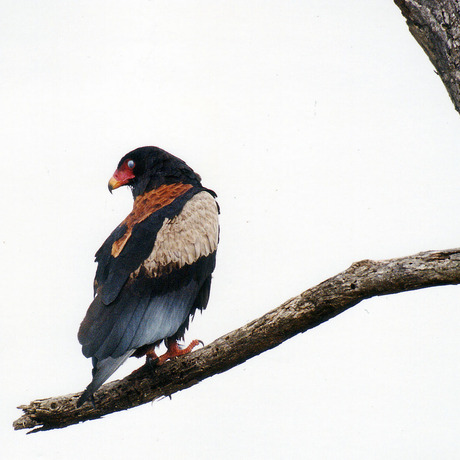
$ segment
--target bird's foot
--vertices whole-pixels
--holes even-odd
[[[182,348],[177,344],[176,340],[168,342],[167,347],[168,351],[159,357],[157,357],[158,361],[155,363],[158,365],[162,365],[166,360],[174,358],[188,353],[192,351],[198,344],[204,345],[202,341],[194,339],[186,348]]]
[[[153,346],[152,348],[148,349],[146,353],[145,352],[146,360],[146,365],[151,368],[152,368],[156,367],[159,363],[159,358],[155,352],[155,347]]]
[[[132,356],[139,358],[144,356],[146,357],[146,361],[144,366],[142,366],[131,373],[132,374],[136,374],[146,368],[151,371],[154,371],[157,365],[158,361],[158,357],[155,351],[155,344],[149,346],[143,347],[137,350]]]

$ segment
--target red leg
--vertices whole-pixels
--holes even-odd
[[[185,348],[180,348],[177,341],[173,340],[167,342],[167,352],[162,355],[158,358],[158,365],[163,364],[166,360],[170,359],[186,354],[190,352],[199,344],[204,344],[198,340],[194,340]]]
[[[139,358],[143,356],[147,357],[146,358],[146,362],[145,365],[154,366],[156,365],[158,361],[158,357],[155,351],[156,345],[154,344],[152,345],[146,349],[139,349],[132,355],[135,357]],[[132,374],[134,374],[144,367],[142,366],[139,368],[132,372]]]
[[[152,360],[152,362],[155,362],[158,358],[158,357],[155,351],[155,346],[153,346],[147,350],[145,354],[145,355],[147,358]]]

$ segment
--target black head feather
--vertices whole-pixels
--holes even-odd
[[[190,168],[184,161],[160,148],[151,146],[146,146],[135,149],[124,156],[120,161],[118,165],[118,169],[131,160],[134,161],[134,165],[133,172],[135,177],[129,181],[128,185],[132,188],[133,196],[135,197],[151,190],[165,184],[182,183],[187,183],[196,186],[201,185],[201,177]]]

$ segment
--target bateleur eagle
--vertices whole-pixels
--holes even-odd
[[[219,235],[218,215],[219,211],[214,192],[202,186],[200,177],[185,162],[157,147],[143,147],[134,150],[123,157],[109,182],[109,191],[125,185],[131,186],[134,199],[133,210],[106,240],[95,256],[98,265],[94,282],[94,298],[79,329],[78,336],[84,356],[92,358],[93,379],[77,402],[78,407],[89,399],[93,401],[93,394],[129,356],[143,356],[160,363],[169,358],[188,352],[199,343],[195,339],[188,347],[181,349],[176,342],[183,337],[193,313],[205,308],[208,302],[212,273],[214,269]],[[168,351],[158,358],[154,350],[164,340]]]

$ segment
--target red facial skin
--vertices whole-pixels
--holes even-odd
[[[109,182],[108,187],[110,192],[115,189],[127,184],[130,180],[134,178],[135,176],[133,172],[133,168],[129,168],[127,164],[129,160],[127,160],[115,171],[112,177]]]

